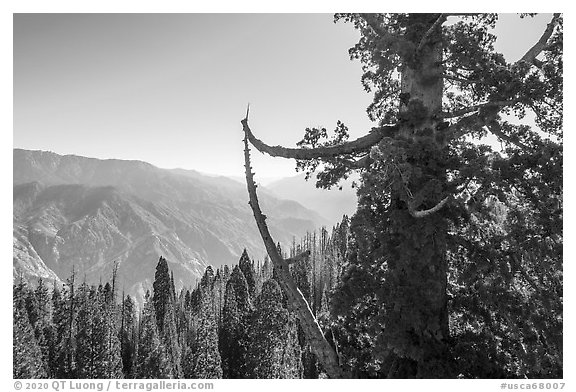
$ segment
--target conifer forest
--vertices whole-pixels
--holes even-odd
[[[235,265],[206,266],[202,278],[178,290],[169,259],[160,256],[142,303],[122,291],[115,269],[97,285],[87,283],[82,274],[72,271],[62,285],[15,276],[13,288],[13,378],[187,378],[194,379],[291,378],[563,378],[563,15],[551,14],[545,30],[518,61],[510,62],[494,49],[497,14],[415,14],[335,14],[335,21],[355,27],[361,39],[349,50],[349,57],[363,66],[362,86],[374,96],[366,112],[376,126],[351,140],[348,127],[336,118],[333,133],[322,128],[307,128],[295,148],[267,144],[266,129],[251,129],[250,121],[259,115],[248,107],[244,119],[238,118],[237,138],[244,137],[245,199],[267,253],[255,256],[245,249]],[[352,177],[358,198],[357,211],[332,227],[319,227],[285,245],[274,239],[268,226],[276,211],[259,204],[258,169],[250,159],[254,151],[295,161],[298,170],[317,180],[317,188],[333,188]],[[531,18],[533,14],[520,14],[517,18]]]

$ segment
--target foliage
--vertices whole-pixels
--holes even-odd
[[[136,378],[172,378],[170,362],[168,357],[157,326],[155,311],[150,296],[149,292],[147,292],[142,317],[140,331],[137,348],[137,359],[135,365],[135,374]]]
[[[495,36],[491,31],[499,16],[492,14],[453,16],[441,14],[397,14],[375,15],[339,14],[335,18],[353,24],[362,37],[350,51],[350,57],[361,61],[364,72],[362,84],[375,95],[367,114],[380,125],[396,124],[398,131],[389,133],[367,153],[371,164],[361,168],[358,211],[350,222],[352,245],[347,251],[348,265],[332,301],[332,317],[336,322],[347,368],[359,377],[561,377],[562,368],[562,15],[552,17],[550,34],[538,57],[526,54],[521,61],[510,63],[494,49]],[[319,186],[331,186],[353,169],[342,162],[337,168],[333,158],[298,162],[310,172],[324,165]],[[326,132],[307,129],[301,147],[332,146]],[[424,210],[434,207],[446,194],[451,196],[446,208],[420,219],[411,216],[415,207]],[[443,79],[441,108],[426,98],[438,94],[433,85]],[[499,152],[484,139],[490,133],[498,138],[502,147]],[[442,74],[429,59],[434,56],[441,47]],[[532,117],[537,128],[513,122]],[[448,17],[455,22],[441,26]]]
[[[256,309],[252,315],[247,339],[249,343],[246,358],[246,364],[250,378],[299,378],[301,369],[300,358],[300,347],[298,343],[296,323],[287,310],[282,306],[280,285],[274,280],[270,279],[265,282],[257,300]]]

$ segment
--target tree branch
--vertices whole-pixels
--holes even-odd
[[[371,147],[376,144],[386,136],[386,131],[391,131],[397,128],[396,126],[385,126],[353,141],[333,146],[319,147],[307,149],[308,148],[288,148],[280,146],[270,146],[255,137],[249,127],[247,117],[241,121],[246,136],[252,145],[261,152],[276,157],[290,158],[304,160],[308,160],[322,158],[331,158],[345,154],[355,154],[365,152]]]
[[[517,98],[509,101],[496,101],[483,103],[464,108],[456,110],[452,112],[439,114],[441,118],[452,118],[461,116],[478,110],[487,107],[503,107],[507,106],[512,105],[518,102]]]
[[[528,151],[532,150],[530,148],[519,141],[514,139],[507,135],[503,132],[499,123],[495,119],[485,124],[486,129],[493,134],[498,137],[524,150]]]
[[[403,44],[413,45],[413,43],[407,40],[402,36],[391,33],[385,29],[381,27],[378,21],[375,16],[377,14],[365,13],[360,14],[360,15],[375,34],[381,38],[393,40],[399,43],[405,43]]]
[[[436,21],[433,24],[427,31],[422,38],[416,50],[417,53],[420,52],[429,39],[431,35],[434,31],[439,26],[445,21],[446,21],[447,15],[445,14],[440,14]]]
[[[550,37],[551,37],[560,17],[561,13],[554,13],[552,20],[548,24],[544,32],[537,43],[532,46],[516,64],[522,62],[526,62],[531,64],[535,64],[536,58],[546,47],[548,41]]]
[[[408,209],[411,216],[415,218],[423,218],[432,214],[436,212],[442,208],[449,200],[452,196],[448,196],[443,199],[435,206],[429,209],[425,210],[415,210],[413,206],[409,203],[408,204]]]
[[[294,259],[283,260],[270,234],[259,204],[250,161],[250,154],[248,142],[248,132],[245,133],[244,144],[245,172],[250,205],[258,228],[269,256],[273,264],[278,269],[279,283],[286,295],[289,306],[296,314],[303,329],[306,340],[322,365],[329,377],[334,378],[342,378],[344,374],[338,363],[338,358],[336,353],[325,338],[321,329],[306,300],[294,281],[287,265]],[[247,118],[241,121],[246,131],[247,125]],[[303,254],[296,257],[304,257]]]
[[[478,81],[476,80],[472,80],[465,78],[448,74],[446,74],[446,73],[441,76],[445,79],[446,79],[457,82],[469,84],[478,83]]]

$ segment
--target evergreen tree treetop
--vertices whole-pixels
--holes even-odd
[[[256,282],[255,272],[253,263],[250,259],[248,255],[247,250],[244,248],[243,252],[239,261],[238,265],[244,276],[246,280],[251,298],[255,298]]]
[[[172,282],[169,268],[166,259],[162,257],[160,257],[156,268],[153,285],[153,293],[152,300],[154,307],[159,329],[161,333],[163,327],[162,325],[166,311],[167,303],[173,301]]]

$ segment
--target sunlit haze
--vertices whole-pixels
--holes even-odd
[[[352,138],[362,135],[373,126],[364,112],[372,97],[360,86],[361,64],[348,58],[348,50],[358,40],[358,34],[351,24],[335,23],[331,14],[14,14],[14,147],[93,157],[143,160],[164,168],[182,168],[223,175],[242,176],[243,170],[241,121],[250,102],[250,124],[256,135],[271,144],[295,145],[307,127],[321,125],[331,130],[339,119],[349,126]],[[550,19],[548,14],[522,19],[515,15],[502,15],[496,30],[498,37],[497,48],[511,61],[518,59],[539,37]],[[255,152],[253,162],[255,173],[261,178],[295,175],[294,162],[278,158],[271,158]]]

